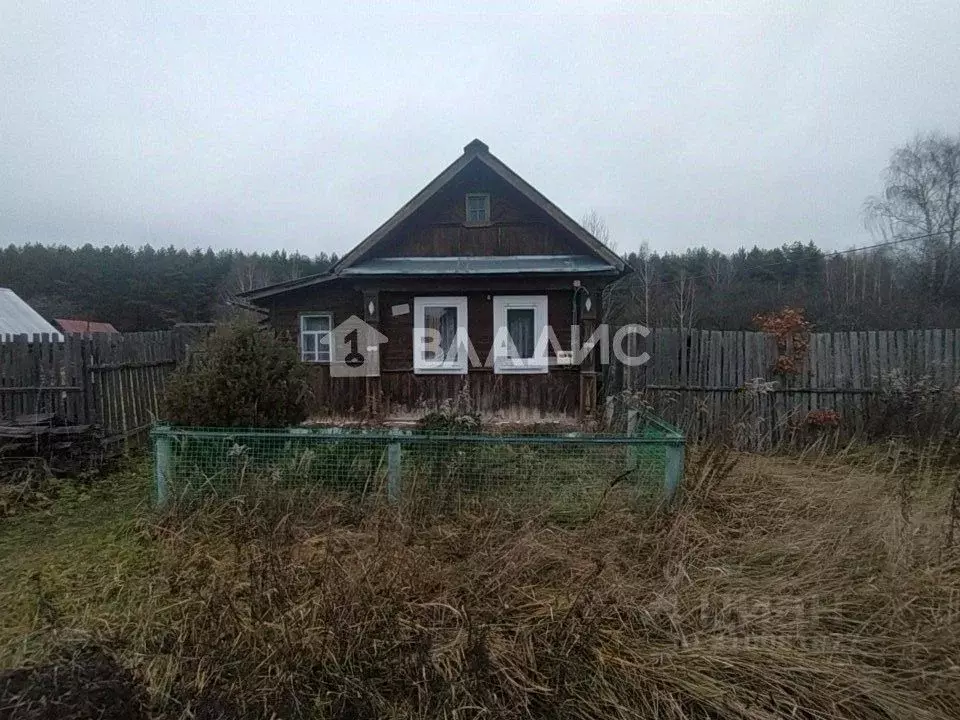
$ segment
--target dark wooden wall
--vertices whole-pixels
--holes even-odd
[[[493,313],[493,299],[495,295],[524,295],[545,294],[548,299],[548,322],[553,328],[562,347],[569,350],[570,338],[570,328],[573,318],[572,306],[574,290],[539,290],[530,283],[524,287],[518,285],[509,290],[492,292],[488,290],[464,289],[460,291],[449,291],[451,295],[468,297],[468,330],[471,341],[481,361],[485,362],[492,348],[495,333]],[[447,294],[430,292],[426,287],[420,290],[385,292],[380,294],[380,330],[388,339],[381,356],[382,368],[385,373],[413,370],[414,297]],[[410,308],[408,313],[394,316],[391,308],[405,304]],[[555,356],[551,347],[550,356]]]
[[[486,361],[494,340],[493,299],[494,295],[521,295],[544,294],[548,296],[548,322],[553,328],[562,347],[569,350],[572,318],[573,288],[571,279],[529,278],[524,282],[514,279],[478,277],[474,279],[446,280],[415,278],[379,283],[395,288],[379,292],[380,331],[389,339],[381,348],[381,386],[386,412],[408,411],[456,397],[466,385],[476,406],[487,412],[519,407],[544,413],[577,412],[579,377],[579,368],[553,368],[546,374],[497,375],[488,367],[470,368],[467,375],[416,375],[413,371],[413,349],[414,299],[419,296],[440,295],[466,296],[468,300],[468,332],[481,361]],[[299,313],[313,310],[333,313],[336,324],[353,315],[363,318],[363,291],[343,281],[335,281],[280,296],[273,306],[270,315],[271,324],[296,342],[299,329]],[[332,378],[326,365],[311,365],[312,410],[317,413],[359,413],[365,409],[365,384],[363,379]],[[408,312],[394,316],[392,308],[399,305],[408,305]],[[595,287],[593,297],[599,299],[599,290]]]
[[[497,375],[486,369],[472,371],[467,375],[415,375],[412,371],[385,373],[380,378],[383,403],[382,410],[386,415],[420,411],[437,407],[446,400],[457,398],[463,393],[470,395],[472,406],[483,412],[520,411],[530,414],[548,415],[557,414],[576,415],[579,408],[579,372],[577,368],[553,369],[549,374],[523,375]],[[366,413],[366,378],[330,378],[328,365],[310,365],[309,372],[311,389],[310,408],[313,415],[337,415],[360,416]]]
[[[472,407],[486,413],[515,410],[542,415],[560,414],[575,415],[578,411],[579,373],[577,369],[556,369],[547,374],[497,375],[487,369],[471,371],[468,375],[416,375],[412,373],[385,373],[380,381],[389,412],[413,411],[435,407],[447,399],[457,398],[462,392],[470,396]]]
[[[301,313],[318,312],[332,312],[334,324],[338,324],[353,315],[363,318],[363,307],[362,292],[342,282],[320,284],[278,296],[269,307],[269,321],[271,326],[280,331],[288,333],[292,339],[296,340],[299,333],[299,317]]]
[[[389,338],[381,357],[381,368],[387,371],[413,371],[412,337],[414,318],[414,298],[425,296],[466,296],[468,300],[468,331],[481,360],[489,354],[494,337],[493,318],[493,296],[498,295],[548,295],[548,323],[552,326],[561,345],[569,349],[571,324],[573,319],[573,281],[529,278],[524,281],[482,278],[470,279],[445,280],[414,278],[382,284],[395,287],[402,285],[404,289],[383,290],[379,294],[380,331]],[[299,314],[312,311],[333,313],[335,325],[354,315],[363,318],[363,291],[339,281],[281,295],[271,308],[269,318],[271,325],[296,339],[299,331]],[[410,312],[394,316],[392,307],[406,304]],[[599,289],[594,288],[592,295],[599,302]]]
[[[538,207],[480,162],[470,166],[364,258],[392,257],[589,254],[579,241],[549,218]],[[490,222],[482,226],[465,226],[465,196],[469,193],[486,193],[490,195]]]

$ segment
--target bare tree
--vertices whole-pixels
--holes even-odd
[[[678,328],[682,331],[689,331],[694,326],[695,282],[686,269],[681,269],[674,291],[674,314],[677,320]]]
[[[955,271],[957,243],[960,238],[960,135],[951,138],[937,132],[917,137],[912,142],[895,150],[885,174],[885,189],[883,195],[868,197],[864,208],[868,226],[888,238],[896,239],[919,235],[926,236],[921,245],[929,263],[930,279],[941,293],[951,282]]]
[[[592,234],[595,238],[612,251],[618,252],[617,244],[611,240],[609,229],[605,221],[595,209],[590,209],[582,218],[580,223],[582,227]]]
[[[651,285],[653,281],[653,270],[651,260],[651,254],[648,243],[644,241],[639,249],[638,254],[641,260],[640,267],[636,270],[642,287],[644,312],[644,325],[650,328],[650,317]]]

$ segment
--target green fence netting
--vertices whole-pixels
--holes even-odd
[[[643,418],[625,435],[570,433],[553,435],[447,434],[385,429],[366,430],[335,428],[250,429],[246,430],[156,426],[152,432],[156,474],[156,499],[158,504],[213,494],[224,496],[293,492],[324,493],[343,501],[366,505],[411,503],[439,511],[461,508],[466,503],[491,497],[503,502],[528,502],[559,510],[581,511],[611,494],[633,500],[660,500],[672,498],[682,474],[684,438],[680,431],[656,418]]]

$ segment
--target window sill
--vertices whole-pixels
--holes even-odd
[[[514,364],[495,364],[494,369],[494,374],[547,374],[550,369],[548,364],[539,364],[516,365]]]
[[[461,225],[466,228],[478,228],[491,227],[494,223],[491,221],[485,221],[481,222],[465,222]]]
[[[414,367],[414,375],[464,375],[468,374],[468,369],[460,366],[454,367]]]

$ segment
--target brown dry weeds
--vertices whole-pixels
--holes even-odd
[[[647,517],[624,507],[606,507],[590,522],[560,527],[546,518],[482,507],[452,517],[411,519],[388,511],[359,518],[338,507],[274,502],[218,504],[185,514],[172,513],[148,531],[161,550],[153,579],[124,613],[88,623],[86,637],[114,650],[145,684],[156,717],[509,718],[960,718],[960,553],[945,544],[950,473],[924,474],[911,468],[874,467],[745,456],[736,467],[723,451],[711,447],[690,462],[685,497],[672,512]]]

